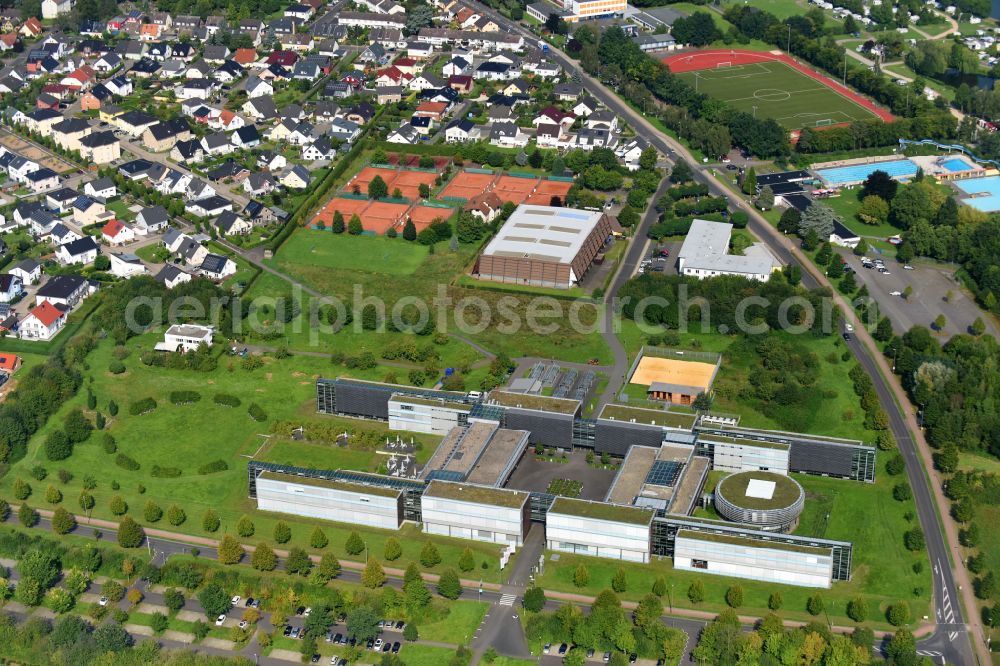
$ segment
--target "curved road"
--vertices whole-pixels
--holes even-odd
[[[941,494],[929,488],[924,469],[929,457],[921,433],[914,437],[913,418],[899,405],[909,405],[897,382],[889,385],[884,360],[874,342],[843,297],[798,249],[751,206],[705,171],[683,145],[660,131],[614,93],[579,67],[578,63],[551,45],[547,53],[569,73],[579,76],[586,89],[607,107],[630,122],[646,139],[664,155],[679,154],[693,166],[696,180],[707,184],[713,195],[727,197],[733,206],[750,213],[749,230],[768,245],[784,264],[799,264],[802,268],[802,282],[807,287],[826,287],[832,290],[835,300],[858,331],[848,346],[871,376],[882,405],[890,419],[890,426],[906,462],[907,473],[913,488],[919,520],[924,532],[934,578],[934,619],[938,629],[934,636],[919,643],[920,650],[940,652],[950,663],[961,664],[990,663],[985,644],[971,635],[984,635],[978,616],[965,621],[956,578],[963,580],[963,598],[969,608],[976,608],[967,572],[960,564],[954,569],[941,531],[954,525],[943,525],[937,509],[948,510]],[[474,0],[470,0],[477,9],[488,15],[502,27],[534,43],[538,36]],[[619,275],[626,274],[629,261],[638,261],[638,252],[632,247]],[[614,292],[619,285],[616,279]]]

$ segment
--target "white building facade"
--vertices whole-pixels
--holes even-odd
[[[768,471],[784,475],[789,474],[789,456],[790,448],[788,444],[765,442],[759,442],[751,440],[722,441],[711,437],[703,437],[707,441],[712,441],[713,447],[713,469],[735,473],[747,471]]]
[[[387,529],[399,529],[403,519],[403,491],[386,488],[333,480],[318,479],[267,471],[257,476],[256,485],[258,509],[320,519]]]
[[[423,531],[432,534],[498,543],[520,545],[525,537],[530,521],[529,493],[467,484],[453,483],[436,480],[431,482],[421,499]]]
[[[570,499],[560,497],[553,504],[546,516],[546,533],[547,547],[551,550],[614,559],[647,563],[650,559],[650,527],[654,512],[646,509]]]
[[[682,530],[677,533],[675,542],[674,569],[800,586],[829,588],[832,582],[833,570],[833,557],[830,549],[762,542],[735,536],[725,536]]]
[[[437,400],[407,395],[393,395],[388,404],[389,428],[393,430],[403,430],[444,436],[456,426],[466,424],[470,406],[459,403]]]

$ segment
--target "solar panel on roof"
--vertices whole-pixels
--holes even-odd
[[[683,467],[683,464],[675,461],[655,460],[647,476],[645,483],[652,485],[671,487],[675,484]]]

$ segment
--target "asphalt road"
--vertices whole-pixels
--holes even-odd
[[[905,458],[908,477],[913,487],[919,520],[926,537],[928,554],[935,572],[934,619],[938,626],[935,635],[917,644],[922,651],[940,651],[949,662],[963,665],[976,663],[969,635],[965,626],[953,573],[947,558],[947,552],[935,503],[926,484],[922,465],[907,427],[905,417],[892,392],[863,345],[855,338],[849,347],[871,376],[882,405],[889,416],[893,433]],[[711,194],[726,197],[735,209],[745,210],[750,214],[749,229],[755,236],[765,242],[783,264],[800,264],[788,245],[789,241],[739,197],[712,177],[691,157],[686,148],[654,127],[610,90],[581,69],[576,62],[557,49],[549,47],[548,56],[560,64],[567,73],[578,75],[589,93],[628,122],[665,156],[682,155],[692,165],[696,181],[706,183]],[[471,0],[471,4],[502,26],[532,42],[538,39],[531,32],[478,2]],[[824,286],[803,266],[802,283],[809,288]],[[636,251],[636,242],[628,254],[629,260]]]

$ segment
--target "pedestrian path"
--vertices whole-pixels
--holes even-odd
[[[499,601],[499,605],[504,606],[514,606],[517,596],[513,594],[502,594]]]

